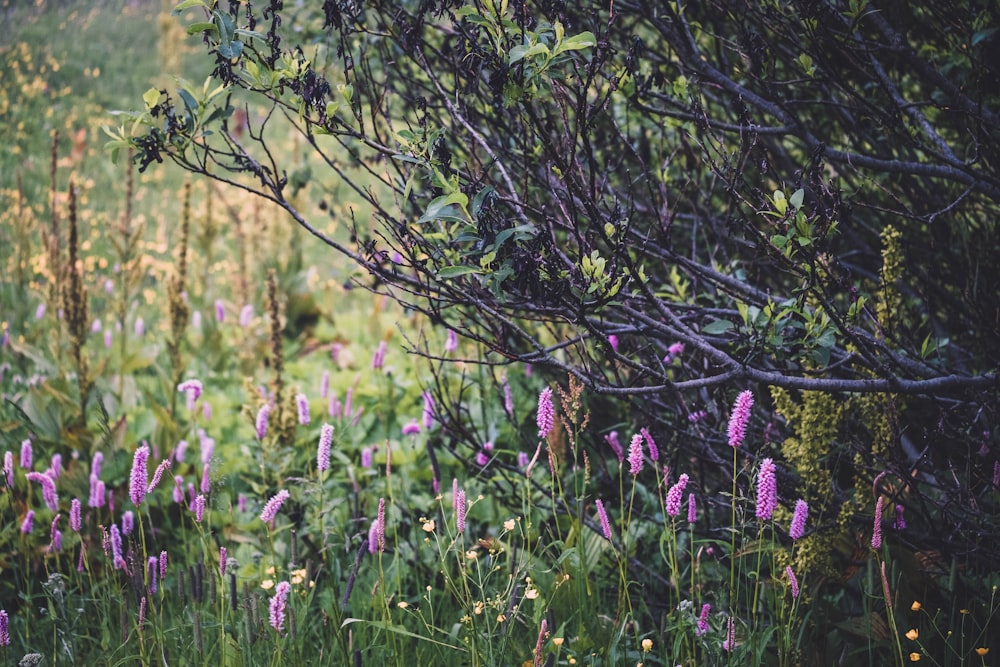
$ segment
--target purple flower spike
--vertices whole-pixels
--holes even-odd
[[[32,467],[33,459],[33,454],[32,445],[30,439],[26,439],[21,442],[20,461],[20,468],[29,469]]]
[[[689,492],[688,496],[687,515],[687,520],[689,524],[695,523],[697,518],[697,503],[695,494]]]
[[[334,427],[328,423],[324,423],[321,428],[319,443],[317,449],[317,469],[321,472],[328,470],[330,465],[330,456]]]
[[[709,629],[708,621],[711,608],[711,604],[705,603],[702,607],[697,624],[696,635],[701,636],[707,633]]]
[[[130,475],[129,496],[135,506],[139,506],[143,501],[147,491],[147,483],[148,479],[147,466],[147,462],[150,452],[148,445],[143,445],[138,448],[134,454],[132,467]]]
[[[641,433],[633,435],[630,443],[628,453],[628,460],[630,468],[630,474],[637,477],[643,466],[643,437]]]
[[[688,475],[685,473],[680,475],[678,481],[668,490],[665,502],[665,508],[668,515],[675,517],[679,515],[682,502],[683,494],[689,479]]]
[[[605,439],[611,447],[616,455],[617,458],[620,463],[624,460],[624,452],[619,440],[618,431],[612,431],[605,435]]]
[[[47,474],[36,472],[28,472],[25,477],[30,481],[38,483],[41,486],[44,500],[49,510],[55,513],[58,509],[58,500],[54,480]]]
[[[170,462],[169,459],[163,459],[155,470],[153,476],[146,489],[146,494],[150,493],[154,490],[161,480],[163,475],[170,466]]]
[[[81,506],[80,500],[74,497],[71,502],[70,511],[70,526],[73,531],[79,533],[82,527]]]
[[[195,515],[195,521],[200,524],[203,520],[206,507],[206,499],[204,495],[200,494],[194,499],[193,508]]]
[[[387,346],[386,342],[382,339],[379,343],[372,360],[372,369],[377,370],[382,369],[384,365]]]
[[[791,567],[787,565],[786,570],[786,574],[789,580],[789,584],[791,589],[791,592],[793,599],[796,599],[799,595],[800,590],[798,581]]]
[[[429,431],[432,427],[434,422],[434,416],[435,406],[433,396],[430,391],[425,391],[422,393],[423,405],[422,419],[424,428]]]
[[[654,462],[658,462],[659,454],[658,448],[649,431],[645,427],[640,430],[640,432],[646,443],[650,459]]]
[[[201,382],[196,379],[188,379],[178,384],[177,390],[185,393],[186,397],[186,406],[189,411],[194,411],[196,402],[203,392],[203,387]]]
[[[308,425],[310,422],[310,413],[308,397],[304,394],[298,393],[295,398],[297,410],[298,421],[300,425]]]
[[[445,345],[444,347],[445,351],[449,353],[457,350],[458,346],[458,339],[457,335],[454,331],[449,329],[447,333]]]
[[[733,408],[728,426],[728,435],[729,445],[734,448],[738,447],[742,444],[746,434],[746,430],[754,401],[753,393],[749,390],[745,390],[738,395]]]
[[[880,550],[882,545],[882,517],[883,511],[881,498],[876,498],[876,504],[873,525],[873,533],[871,543],[872,549],[876,551]]]
[[[458,533],[464,533],[466,526],[466,519],[467,509],[466,494],[464,489],[458,489],[454,495],[454,507],[456,514],[456,528]]]
[[[32,533],[33,529],[33,522],[35,514],[33,510],[28,510],[23,521],[21,525],[21,534],[28,534]]]
[[[270,409],[270,404],[265,403],[258,410],[255,420],[255,428],[258,441],[262,441],[267,434]]]
[[[271,599],[269,607],[270,624],[279,635],[283,635],[283,627],[287,602],[287,598],[291,588],[291,584],[285,580],[277,584],[275,588],[275,596]]]
[[[290,494],[288,490],[282,489],[266,503],[260,515],[261,520],[267,525],[274,521],[278,512],[286,500],[289,498]]]
[[[607,512],[601,499],[597,499],[595,503],[597,510],[599,521],[601,525],[603,536],[610,542],[614,541],[610,522]]]
[[[769,520],[777,506],[778,500],[775,472],[775,466],[771,458],[765,458],[762,462],[758,473],[757,482],[756,517],[762,520]]]
[[[793,516],[789,530],[790,537],[794,540],[798,540],[804,535],[806,522],[808,514],[808,505],[805,500],[800,499],[796,501]]]
[[[552,400],[552,389],[547,387],[539,393],[537,415],[538,437],[544,440],[549,435],[554,425],[555,412]]]
[[[384,552],[385,546],[385,529],[386,525],[385,520],[385,502],[384,498],[380,498],[378,506],[376,525],[377,523],[377,544],[379,553]]]
[[[418,421],[414,418],[405,424],[402,428],[402,435],[406,436],[409,435],[417,435],[420,431],[420,425]]]

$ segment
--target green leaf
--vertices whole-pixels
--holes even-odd
[[[540,54],[548,54],[549,50],[548,46],[544,44],[539,43],[532,45],[521,45],[513,47],[510,51],[508,57],[508,65],[512,65],[525,58]]]
[[[804,190],[800,188],[794,192],[788,200],[791,207],[797,209],[801,207],[804,197]]]
[[[592,47],[598,42],[592,32],[587,31],[571,37],[559,44],[555,50],[555,54],[573,50],[580,50]]]
[[[172,14],[178,14],[183,11],[192,7],[199,6],[208,10],[209,6],[202,0],[185,0],[173,8]]]
[[[723,320],[716,320],[706,325],[701,329],[702,333],[710,335],[719,335],[725,333],[734,328],[733,323],[727,320]]]
[[[784,215],[787,210],[788,202],[783,191],[779,189],[774,191],[773,196],[773,203],[776,209],[780,214]]]
[[[151,88],[143,94],[143,100],[147,109],[151,109],[156,106],[157,103],[161,94],[159,90],[155,88]]]
[[[208,31],[216,35],[218,34],[218,28],[214,23],[208,22],[197,22],[189,25],[186,29],[187,34],[190,35],[198,34],[203,32]]]
[[[469,274],[482,274],[481,270],[475,267],[463,265],[456,265],[443,268],[437,272],[436,277],[439,279],[450,279]]]
[[[424,222],[441,219],[465,221],[463,218],[445,210],[455,204],[459,205],[464,209],[468,203],[468,198],[462,192],[455,192],[450,194],[439,197],[432,200],[423,216],[417,222]]]

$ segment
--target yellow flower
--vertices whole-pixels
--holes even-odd
[[[914,601],[911,606],[911,610],[914,611],[918,611],[921,609],[921,605],[919,601]]]
[[[291,583],[297,585],[303,583],[307,574],[306,569],[299,569],[291,571]]]
[[[512,531],[515,527],[515,523],[514,519],[507,519],[503,524],[504,529],[508,531]]]
[[[979,647],[975,649],[975,651],[979,656],[984,656],[988,654],[990,650],[988,647]]]
[[[435,530],[436,525],[434,520],[428,520],[423,523],[422,528],[424,532],[430,533]]]
[[[275,584],[273,580],[268,579],[261,582],[261,588],[265,590],[269,590],[274,587]]]
[[[534,600],[539,596],[539,592],[537,588],[529,588],[525,593],[525,598],[530,600]]]
[[[652,649],[653,643],[651,639],[647,638],[643,639],[641,644],[643,652],[648,652]]]
[[[910,652],[909,657],[910,661],[915,662],[919,661],[921,658],[921,654],[916,652]]]
[[[405,601],[401,601],[397,603],[398,608],[402,609],[406,609],[410,605]]]
[[[914,641],[918,638],[919,634],[917,629],[910,629],[905,635],[909,640]]]
[[[470,549],[465,553],[465,557],[469,560],[474,560],[478,558],[478,554],[476,550],[472,549]]]

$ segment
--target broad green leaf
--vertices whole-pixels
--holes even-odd
[[[156,106],[160,96],[160,91],[154,87],[146,91],[143,95],[143,99],[147,109],[151,109]]]
[[[178,14],[183,11],[192,7],[199,6],[205,8],[206,10],[210,7],[202,0],[185,0],[173,8],[172,13],[174,14]]]
[[[725,333],[734,328],[733,323],[727,320],[723,320],[716,320],[706,325],[701,329],[702,333],[710,335],[719,335]]]
[[[214,23],[208,22],[196,22],[187,26],[186,30],[188,35],[193,35],[208,31],[216,35],[218,34],[218,28]]]
[[[467,206],[468,202],[468,198],[462,193],[457,192],[439,197],[432,200],[423,216],[417,222],[424,222],[439,219],[463,219],[451,214],[445,214],[444,210],[450,206],[455,204],[459,205],[463,208]]]
[[[773,204],[778,212],[783,215],[787,210],[788,202],[783,191],[781,190],[775,190],[773,194]]]
[[[592,32],[587,31],[573,36],[560,43],[557,47],[555,53],[558,54],[567,51],[576,50],[580,50],[592,47],[598,43]]]
[[[804,197],[804,191],[801,187],[791,195],[788,201],[791,206],[795,209],[797,209],[801,207]]]
[[[450,279],[469,274],[479,274],[483,273],[480,269],[475,267],[462,265],[452,266],[446,267],[437,272],[437,278],[442,279]]]
[[[544,44],[539,43],[532,45],[521,45],[513,47],[510,51],[508,57],[508,64],[512,65],[525,58],[540,54],[548,54],[549,50],[548,46]]]

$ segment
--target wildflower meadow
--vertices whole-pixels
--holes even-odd
[[[523,105],[529,118],[539,98],[562,100],[584,79],[596,87],[570,105],[597,109],[629,125],[617,88],[635,87],[640,67],[618,69],[613,86],[589,69],[612,37],[545,3],[400,3],[395,25],[367,3],[211,2],[0,2],[0,326],[0,665],[386,665],[413,666],[992,665],[1000,651],[1000,571],[994,568],[1000,493],[994,374],[978,374],[969,399],[929,397],[949,379],[914,385],[913,396],[944,406],[940,422],[975,443],[964,458],[931,459],[906,384],[881,371],[898,358],[863,346],[902,338],[885,316],[912,294],[887,281],[901,247],[888,232],[860,286],[871,291],[869,311],[855,293],[850,319],[871,318],[877,330],[842,343],[810,288],[838,269],[831,260],[795,274],[802,299],[765,310],[697,296],[698,282],[676,267],[749,295],[737,282],[779,260],[794,269],[813,241],[734,269],[717,256],[711,273],[674,258],[661,284],[624,260],[653,242],[629,233],[626,216],[653,215],[640,203],[600,204],[587,215],[618,207],[575,273],[517,263],[529,255],[557,256],[564,228],[533,246],[531,221],[553,218],[541,203],[473,188],[473,158],[462,164],[422,114],[435,105],[436,78],[417,82],[424,102],[381,120],[376,86],[389,60],[420,59],[407,31],[439,19],[444,41],[473,24],[485,46],[464,56],[468,67],[492,67],[488,49],[499,49],[521,79],[490,92],[494,112]],[[345,71],[369,71],[373,79],[321,85],[306,72],[325,57]],[[842,386],[808,384],[868,356],[876,360]],[[714,352],[739,332],[749,337],[736,373]],[[579,165],[546,161],[542,177],[555,193]],[[459,128],[476,124],[455,91],[439,103]],[[626,297],[681,303],[676,321]],[[551,120],[526,154],[544,155],[560,124]],[[322,141],[353,123],[359,126],[339,154]],[[799,352],[807,359],[801,383],[779,378]],[[475,157],[499,174],[504,162],[484,142]],[[783,335],[775,329],[780,307],[800,318]],[[536,269],[549,297],[517,282]],[[364,152],[391,126],[391,149]],[[579,299],[579,309],[559,310],[552,293]],[[336,33],[369,45],[328,47]],[[266,151],[243,150],[241,143],[267,136]],[[511,222],[484,235],[506,205]],[[765,347],[777,371],[757,373]],[[625,3],[619,22],[646,15]],[[663,337],[639,341],[640,322]],[[392,48],[374,45],[404,25]],[[388,176],[392,160],[417,171]],[[295,34],[320,46],[291,47]],[[924,366],[938,368],[928,341]],[[433,193],[411,211],[422,187]]]

